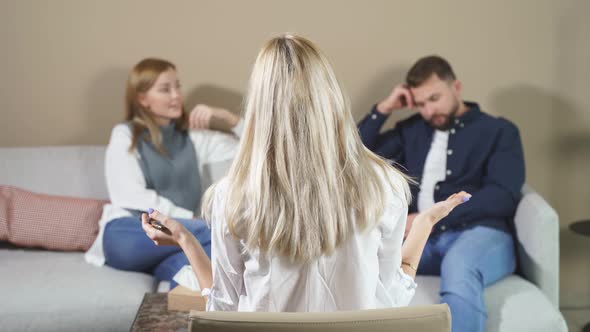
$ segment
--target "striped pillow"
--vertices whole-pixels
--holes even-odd
[[[5,240],[16,245],[26,247],[37,247],[52,250],[75,251],[86,251],[92,244],[98,233],[99,227],[98,222],[101,216],[103,206],[107,201],[40,194],[9,186],[0,186],[0,240]]]

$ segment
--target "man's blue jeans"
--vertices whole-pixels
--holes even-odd
[[[484,226],[477,226],[470,229],[459,231],[447,231],[431,237],[427,242],[418,269],[418,274],[427,275],[441,275],[441,286],[440,290],[441,302],[449,305],[451,311],[453,332],[474,331],[485,331],[487,315],[483,297],[484,288],[493,283],[514,272],[516,264],[513,239],[508,233]]]
[[[103,245],[106,264],[117,269],[140,272],[152,273],[157,279],[171,281],[171,288],[177,284],[171,279],[183,266],[189,264],[188,260],[180,248],[176,246],[156,246],[143,230],[139,218],[133,217],[123,217],[111,221],[106,225],[103,238]],[[210,258],[211,236],[210,230],[204,221],[199,219],[175,219],[184,225],[197,239]]]

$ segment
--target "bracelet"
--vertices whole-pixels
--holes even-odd
[[[211,292],[211,289],[209,288],[203,288],[201,291],[201,296],[208,298]]]
[[[414,265],[413,265],[410,263],[402,261],[402,263],[400,264],[408,266],[413,270],[416,272],[417,272],[417,267]]]

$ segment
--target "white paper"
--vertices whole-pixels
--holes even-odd
[[[196,277],[190,265],[185,265],[174,275],[173,280],[180,285],[190,289],[194,291],[200,291],[200,286]]]

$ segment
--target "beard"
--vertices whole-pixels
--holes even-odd
[[[447,115],[435,115],[428,121],[429,125],[435,129],[439,130],[444,131],[448,130],[453,127],[454,121],[456,117],[456,115],[459,110],[460,106],[458,100],[457,102],[456,100],[451,109],[451,112]],[[442,123],[436,123],[434,120],[439,118],[443,118],[444,119]]]

